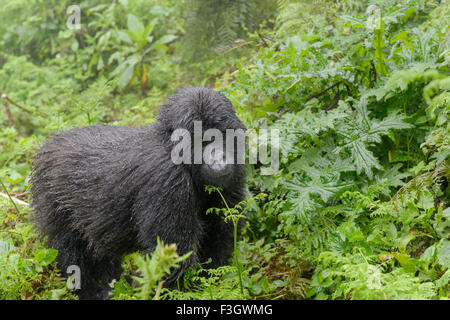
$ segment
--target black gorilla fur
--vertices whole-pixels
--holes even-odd
[[[194,252],[165,280],[168,286],[174,286],[187,267],[212,258],[211,268],[226,264],[233,251],[233,229],[231,223],[224,223],[223,218],[213,214],[205,215],[207,208],[225,206],[217,194],[207,195],[204,190],[205,183],[214,184],[200,165],[174,164],[171,160],[171,151],[176,142],[172,142],[170,136],[175,129],[183,128],[193,132],[193,121],[202,121],[203,130],[216,127],[223,133],[228,129],[245,129],[235,112],[231,102],[220,93],[204,88],[185,88],[172,95],[161,108],[156,122],[150,125],[137,128],[97,125],[73,129],[55,134],[42,146],[33,163],[32,187],[32,201],[35,223],[42,234],[48,237],[49,246],[60,251],[56,262],[64,275],[69,265],[78,265],[81,270],[81,290],[76,291],[81,299],[103,299],[108,297],[110,280],[119,278],[121,273],[121,259],[126,254],[139,250],[149,254],[155,249],[157,235],[166,243],[176,243],[179,255]],[[244,198],[245,170],[242,164],[227,164],[232,172],[215,184],[223,188],[223,194],[229,205],[233,206]]]

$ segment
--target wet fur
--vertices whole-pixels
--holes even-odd
[[[35,223],[42,234],[47,237],[49,246],[58,250],[57,264],[64,275],[69,265],[78,265],[81,270],[81,289],[77,293],[81,299],[103,299],[108,297],[109,282],[120,277],[122,256],[138,250],[149,254],[155,249],[157,235],[166,243],[176,243],[180,255],[193,251],[193,255],[167,278],[167,284],[172,287],[187,267],[212,258],[211,268],[227,264],[233,249],[233,229],[231,223],[225,224],[223,218],[213,214],[205,215],[206,210],[211,207],[223,207],[223,203],[217,194],[207,195],[204,191],[204,182],[209,178],[202,175],[198,165],[174,165],[169,157],[174,143],[169,139],[174,129],[183,128],[193,132],[193,120],[202,120],[203,129],[216,128],[220,130],[244,128],[234,111],[232,104],[222,94],[206,88],[185,88],[174,95],[161,107],[157,121],[150,125],[137,128],[97,125],[73,129],[52,135],[42,146],[33,163],[32,186],[32,203]],[[229,205],[233,206],[244,198],[245,171],[243,165],[233,165],[233,172],[224,188],[223,194]]]

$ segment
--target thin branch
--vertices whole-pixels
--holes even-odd
[[[0,193],[3,197],[6,196],[6,198],[10,200],[14,206],[16,210],[18,215],[20,215],[20,212],[13,198],[8,191],[2,180],[0,178],[0,184],[6,193],[6,195],[2,193]],[[16,200],[18,200],[17,198]]]
[[[377,73],[373,60],[370,61],[371,65],[371,69],[370,73],[373,74],[373,79],[372,79],[370,84],[370,88],[373,88],[375,84],[377,81]]]
[[[252,39],[251,41],[241,42],[238,44],[226,50],[221,53],[221,56],[224,56],[232,51],[240,48],[246,45],[250,44],[254,42]]]
[[[11,111],[9,107],[7,96],[6,94],[2,94],[2,99],[4,104],[8,119],[12,127],[14,127],[19,134],[21,134],[20,128],[19,128],[15,122]]]
[[[325,109],[327,112],[332,109],[333,109],[338,106],[339,102],[339,97],[340,99],[339,91],[334,97],[332,102],[325,107]]]
[[[343,81],[344,84],[346,88],[348,96],[352,98],[353,98],[353,95],[349,86],[347,82],[345,81]],[[356,110],[353,107],[353,101],[351,100],[350,99],[349,104],[350,106],[353,111]]]
[[[306,100],[307,101],[311,100],[311,99],[319,97],[326,93],[328,91],[339,85],[342,81],[339,81],[334,84],[323,90],[308,97]]]
[[[347,82],[344,81],[343,84],[345,85],[348,95],[348,96],[353,97],[353,95],[349,86],[347,83]]]
[[[2,94],[2,98],[6,104],[6,101],[8,101],[22,110],[28,113],[29,113],[41,116],[42,117],[48,119],[49,117],[48,115],[33,109],[28,108],[21,105],[10,98],[5,94],[6,93]]]
[[[263,43],[264,47],[269,47],[269,45],[265,39],[260,33],[261,32],[257,31],[257,34],[260,39]]]
[[[10,201],[14,201],[13,202],[27,207],[30,205],[28,203],[21,200],[12,196],[8,196],[8,195],[1,192],[0,193],[0,197],[7,198],[5,199],[10,199]]]

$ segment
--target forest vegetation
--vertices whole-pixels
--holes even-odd
[[[229,265],[211,270],[206,263],[184,274],[186,290],[167,290],[160,280],[181,260],[172,244],[161,242],[151,256],[136,252],[123,258],[124,275],[112,283],[111,299],[450,299],[450,159],[450,64],[450,2],[435,0],[149,0],[79,0],[80,28],[69,28],[71,0],[0,0],[0,269],[0,299],[77,299],[54,264],[58,251],[47,247],[32,223],[30,205],[30,168],[38,148],[55,131],[95,124],[137,126],[152,123],[164,99],[183,86],[205,86],[220,91],[230,99],[247,128],[280,130],[280,166],[273,175],[262,175],[260,166],[247,165],[248,197],[241,207],[209,212],[226,215],[230,223],[237,223],[245,210],[245,229]],[[124,276],[132,276],[132,285]]]

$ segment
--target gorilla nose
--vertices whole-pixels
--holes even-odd
[[[226,159],[226,155],[225,153],[221,151],[213,150],[211,154],[211,163],[210,165],[211,169],[218,171],[222,171],[226,166],[227,164]]]

